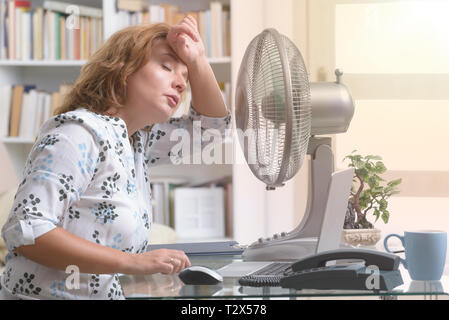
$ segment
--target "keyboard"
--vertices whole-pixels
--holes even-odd
[[[292,262],[274,262],[248,275],[244,276],[239,279],[239,284],[243,286],[247,286],[260,287],[264,286],[275,287],[280,286],[280,279],[292,273]]]

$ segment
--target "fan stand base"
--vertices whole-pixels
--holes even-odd
[[[308,153],[312,156],[310,169],[309,188],[310,191],[308,197],[306,211],[302,220],[298,226],[293,230],[287,233],[276,234],[271,238],[261,238],[249,246],[242,255],[244,261],[286,261],[297,260],[305,256],[317,253],[318,244],[323,225],[324,217],[326,212],[331,217],[344,217],[339,210],[333,205],[326,211],[326,205],[330,199],[341,199],[339,207],[344,206],[345,213],[351,182],[348,186],[348,177],[352,183],[352,177],[353,171],[346,173],[346,178],[339,178],[335,182],[337,185],[330,189],[331,178],[334,170],[330,138],[317,138],[313,137],[309,143],[309,148]],[[340,239],[343,228],[343,220],[341,224],[341,229],[332,229],[333,237]],[[327,249],[338,249],[340,245],[339,240],[333,247]],[[328,233],[327,229],[324,233]]]

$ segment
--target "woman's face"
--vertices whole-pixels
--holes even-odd
[[[127,79],[127,95],[125,105],[125,111],[128,119],[135,130],[139,129],[146,125],[163,122],[167,121],[175,112],[179,104],[181,97],[187,86],[188,75],[186,66],[178,57],[165,39],[158,39],[154,41],[150,58],[147,63]]]

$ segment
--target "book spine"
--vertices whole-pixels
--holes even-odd
[[[55,60],[56,56],[56,39],[55,20],[55,12],[50,11],[49,20],[49,60]]]
[[[23,11],[21,13],[21,47],[21,56],[22,60],[30,60],[31,58],[31,51],[32,37],[30,32],[31,30],[31,12]]]
[[[59,29],[60,49],[60,59],[63,60],[67,59],[66,54],[66,27],[65,21],[66,21],[63,16],[60,16],[59,19]]]
[[[15,46],[16,44],[15,53],[15,59],[20,60],[21,60],[21,56],[22,52],[21,48],[22,42],[21,23],[21,8],[15,8],[14,12],[15,16]]]
[[[83,16],[95,18],[102,18],[103,14],[101,9],[92,7],[75,4],[65,3],[66,2],[50,1],[45,1],[43,7],[46,9],[66,14],[70,12],[71,6],[75,5],[80,16]]]
[[[10,116],[11,102],[12,86],[10,85],[6,85],[1,87],[0,94],[0,107],[1,105],[0,112],[0,137],[5,137],[9,135],[9,122]]]
[[[80,28],[76,28],[78,29],[73,29],[73,37],[74,57],[75,60],[80,60]]]
[[[207,10],[181,12],[179,6],[167,4],[159,4],[161,5],[150,4],[139,12],[136,4],[127,3],[124,1],[122,5],[118,6],[119,28],[121,29],[134,24],[147,23],[152,24],[162,22],[172,25],[178,23],[187,15],[191,15],[197,22],[199,32],[204,44],[207,57],[217,57],[230,56],[230,9],[228,5],[224,5],[218,1],[211,1]],[[141,20],[140,14],[144,15]]]
[[[32,139],[36,137],[42,124],[52,116],[56,110],[61,104],[66,94],[73,86],[72,84],[65,84],[60,86],[59,91],[51,93],[42,90],[38,90],[36,85],[17,85],[13,86],[9,85],[0,87],[0,102],[2,106],[8,106],[8,108],[0,108],[0,137],[6,136],[28,138]]]
[[[9,59],[16,59],[15,54],[15,38],[16,40],[15,33],[15,21],[14,6],[14,2],[10,1],[8,3],[8,55]]]
[[[72,27],[73,16],[50,10],[46,10],[42,7],[37,8],[32,12],[28,6],[29,1],[0,0],[0,59],[31,60],[48,60],[87,59],[100,47],[103,42],[103,23],[102,18],[91,18],[86,16],[80,17],[78,26],[75,25],[75,30]],[[138,21],[143,21],[139,17]]]
[[[24,89],[23,85],[17,85],[13,87],[12,104],[11,108],[10,129],[10,134],[8,134],[12,137],[17,137],[19,133],[19,127],[21,112],[22,100],[22,96]]]
[[[55,37],[54,35],[55,43],[55,58],[56,60],[60,60],[61,59],[60,54],[61,50],[61,46],[60,39],[61,41],[60,32],[60,13],[55,12],[54,15],[54,27]]]
[[[0,59],[6,59],[7,55],[6,54],[6,48],[7,48],[6,44],[4,40],[6,39],[5,35],[6,27],[5,23],[6,15],[6,4],[5,0],[0,0]]]
[[[205,46],[206,50],[206,54],[208,57],[212,57],[213,56],[212,47],[212,39],[211,20],[211,12],[210,10],[206,10],[205,14],[206,34],[206,41]]]
[[[50,34],[49,27],[50,29],[49,22],[50,11],[45,11],[43,18],[43,59],[48,60],[49,58],[49,50]]]

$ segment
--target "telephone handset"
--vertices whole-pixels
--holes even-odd
[[[404,284],[401,275],[398,269],[400,262],[399,257],[395,255],[372,250],[352,249],[338,249],[322,252],[302,259],[295,262],[291,265],[291,271],[284,273],[284,277],[280,278],[280,286],[285,288],[306,289],[340,289],[363,290],[390,290],[399,285]],[[326,266],[327,261],[338,260],[349,259],[363,260],[365,265],[357,264],[336,265]],[[378,277],[378,278],[367,279],[371,276]]]
[[[393,254],[380,252],[372,250],[354,249],[338,249],[326,251],[303,258],[292,263],[284,262],[275,262],[249,275],[243,277],[238,280],[240,284],[246,286],[280,286],[285,288],[304,289],[337,289],[360,290],[390,290],[404,283],[398,269],[400,262],[400,258]],[[363,260],[364,264],[359,263],[343,264],[338,264],[326,266],[326,263],[335,260]]]
[[[298,271],[306,269],[325,267],[328,261],[347,259],[356,259],[365,261],[366,266],[374,265],[383,270],[397,270],[400,263],[400,258],[396,255],[371,250],[353,249],[338,249],[321,252],[317,254],[306,257],[297,261],[292,264],[292,271]]]

